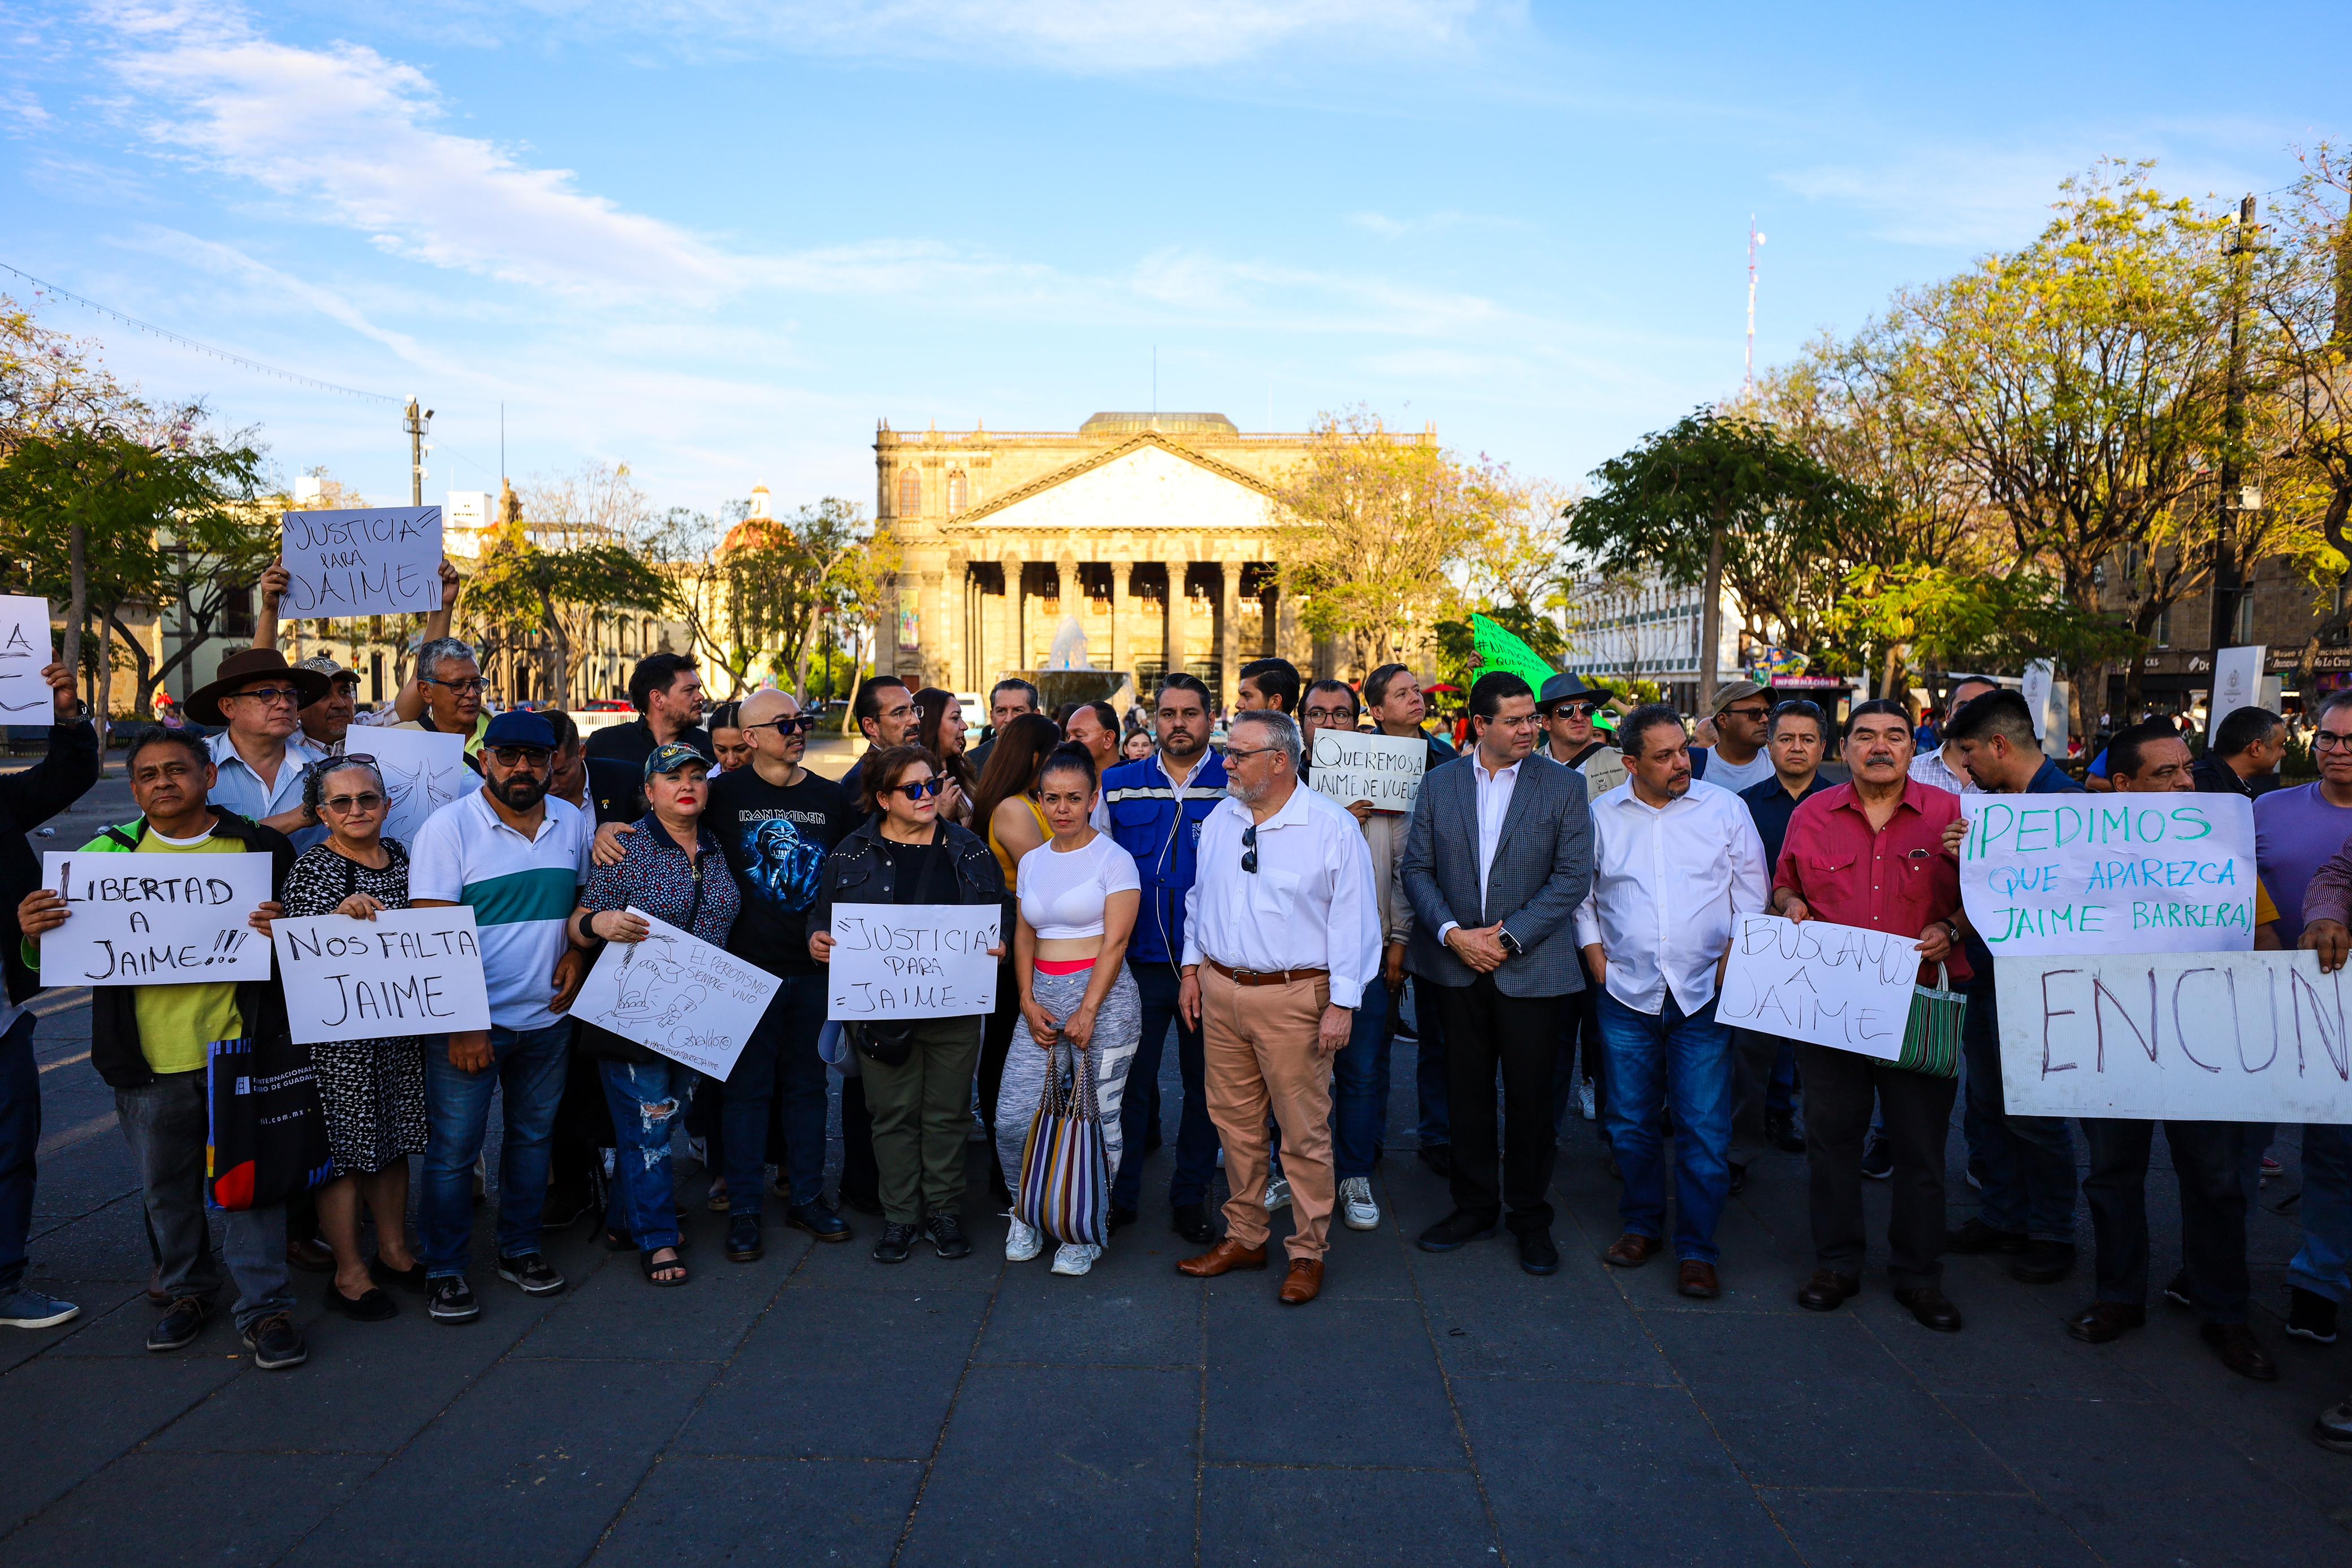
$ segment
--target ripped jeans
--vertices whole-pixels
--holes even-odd
[[[662,1059],[644,1063],[604,1059],[598,1063],[616,1135],[614,1176],[607,1218],[608,1228],[630,1236],[642,1251],[677,1247],[680,1239],[672,1171],[671,1147],[673,1129],[682,1124],[697,1073],[682,1064]]]

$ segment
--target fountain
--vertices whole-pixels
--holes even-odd
[[[1056,630],[1045,667],[1028,673],[1027,677],[1037,686],[1044,709],[1050,715],[1065,703],[1108,700],[1124,716],[1136,698],[1133,678],[1129,673],[1097,670],[1089,660],[1087,636],[1076,616],[1065,615]]]

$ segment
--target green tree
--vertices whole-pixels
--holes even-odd
[[[572,677],[592,649],[595,622],[611,612],[660,612],[671,604],[671,590],[659,572],[627,542],[561,528],[541,529],[518,517],[501,526],[467,588],[466,602],[473,615],[509,632],[526,628],[540,634],[544,682],[551,703],[568,708]]]

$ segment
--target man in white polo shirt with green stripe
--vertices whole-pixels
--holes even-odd
[[[548,793],[555,739],[551,725],[539,713],[509,712],[493,718],[482,740],[485,787],[436,811],[418,831],[411,851],[410,894],[418,908],[464,904],[475,911],[492,1026],[426,1042],[428,1136],[419,1207],[419,1231],[428,1279],[428,1312],[437,1322],[468,1322],[480,1311],[467,1278],[473,1218],[472,1168],[481,1151],[492,1092],[506,1092],[497,1237],[499,1274],[532,1296],[558,1293],[565,1283],[540,1249],[552,1127],[565,1082],[572,1025],[562,1015],[585,972],[584,956],[570,946],[565,926],[587,874],[593,824],[583,811]]]

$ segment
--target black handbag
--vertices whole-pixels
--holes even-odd
[[[903,1064],[911,1057],[916,1026],[911,1022],[876,1023],[860,1022],[846,1026],[856,1047],[861,1054],[879,1064],[893,1067]]]

